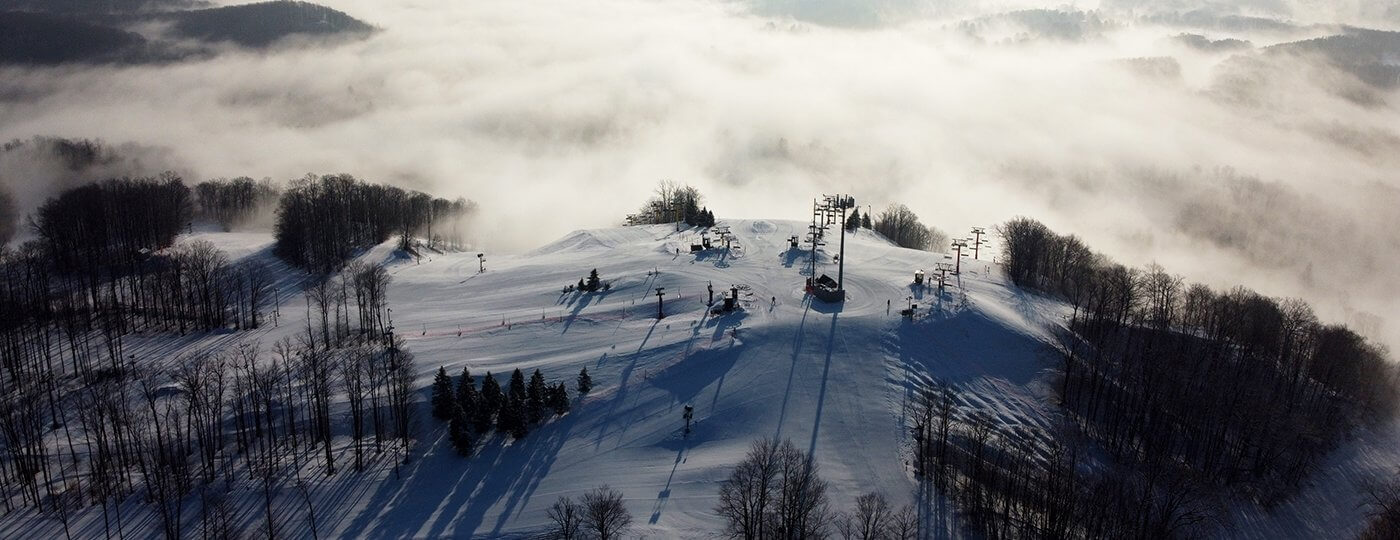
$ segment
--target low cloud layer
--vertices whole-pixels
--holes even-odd
[[[1400,321],[1384,320],[1400,306],[1400,249],[1396,232],[1400,161],[1399,83],[1387,86],[1385,62],[1400,64],[1400,52],[1358,68],[1304,47],[1277,51],[1271,45],[1345,33],[1344,24],[1385,30],[1400,27],[1400,2],[1316,2],[1305,0],[1176,1],[1108,0],[1043,11],[1034,2],[912,0],[576,1],[443,3],[425,0],[337,0],[323,3],[382,28],[373,38],[328,48],[299,42],[261,53],[231,51],[212,60],[160,66],[0,70],[0,140],[45,135],[94,138],[166,149],[168,159],[196,178],[242,175],[283,179],[337,171],[481,203],[478,239],[488,250],[521,251],[574,229],[617,224],[664,177],[697,186],[720,217],[803,218],[812,195],[848,191],[865,204],[905,203],[929,223],[955,233],[1020,215],[1034,216],[1127,263],[1156,261],[1189,278],[1218,286],[1243,283],[1271,295],[1308,297],[1332,320],[1373,324],[1368,333],[1400,346]],[[27,201],[50,189],[38,175],[17,182],[4,170]]]

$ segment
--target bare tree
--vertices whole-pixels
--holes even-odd
[[[915,540],[919,534],[919,521],[918,514],[911,505],[903,505],[900,510],[892,515],[890,519],[886,537],[892,540]]]
[[[744,460],[737,464],[730,477],[720,486],[720,501],[715,510],[726,519],[725,534],[732,538],[756,539],[771,537],[802,538],[823,538],[828,534],[831,518],[826,492],[827,484],[820,477],[815,463],[788,440],[763,439],[754,442]]]
[[[901,247],[924,250],[932,248],[942,247],[941,242],[936,245],[932,242],[938,238],[947,239],[947,235],[923,225],[916,214],[906,206],[902,204],[892,204],[877,217],[873,229]]]
[[[757,539],[765,536],[766,517],[770,510],[771,498],[778,475],[777,460],[778,442],[774,439],[763,438],[753,442],[744,460],[737,464],[730,476],[720,487],[719,503],[715,511],[726,519],[725,534],[732,538]]]
[[[549,537],[554,540],[575,540],[581,537],[581,529],[584,510],[581,506],[568,497],[562,496],[548,509],[547,514],[552,524]]]
[[[341,352],[340,359],[340,380],[348,401],[352,442],[355,454],[355,471],[363,471],[363,440],[365,436],[365,401],[369,391],[369,378],[368,371],[370,367],[369,358],[375,354],[374,350],[365,344]]]
[[[584,529],[588,531],[590,535],[598,540],[609,540],[617,538],[631,525],[632,516],[623,503],[623,496],[621,492],[604,485],[589,492],[583,496],[582,505],[583,513],[581,522]]]
[[[244,278],[243,282],[247,288],[246,299],[248,303],[247,310],[249,321],[248,328],[257,328],[259,324],[259,308],[265,297],[267,287],[271,285],[271,273],[266,264],[256,260],[249,260],[242,263],[240,269]]]
[[[895,522],[895,514],[882,493],[876,492],[872,492],[861,495],[857,498],[855,507],[851,512],[843,514],[837,521],[837,526],[844,539],[873,540],[881,540],[891,537],[891,532]]]
[[[1383,481],[1373,482],[1364,487],[1369,499],[1368,504],[1368,510],[1371,520],[1360,536],[1361,540],[1376,540],[1400,538],[1400,481],[1392,478]]]
[[[336,365],[331,351],[318,351],[308,347],[300,353],[301,363],[299,373],[301,383],[309,395],[308,408],[311,414],[313,442],[319,442],[323,445],[327,476],[333,474],[335,470],[331,428],[330,401],[333,389],[333,381]]]
[[[782,537],[819,539],[827,536],[832,516],[830,511],[826,492],[828,483],[820,477],[817,465],[811,457],[797,448],[790,440],[785,440],[778,450],[778,465],[781,482],[777,491],[771,530]]]
[[[330,322],[331,312],[335,303],[336,295],[336,289],[332,284],[330,279],[326,277],[317,277],[315,283],[306,289],[305,294],[308,306],[314,306],[319,314],[322,338],[321,347],[327,349],[331,346]],[[310,325],[308,321],[308,335],[312,335]],[[314,348],[314,342],[309,344]]]

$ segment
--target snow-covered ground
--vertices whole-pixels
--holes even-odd
[[[415,262],[385,244],[362,258],[390,265],[392,322],[416,357],[423,397],[439,365],[455,376],[466,366],[478,377],[490,370],[504,383],[512,369],[541,369],[549,380],[571,381],[586,365],[596,386],[570,413],[537,428],[521,442],[492,437],[470,458],[459,457],[445,439],[445,426],[422,410],[420,440],[406,465],[383,455],[363,474],[343,465],[334,476],[325,476],[313,460],[303,467],[321,537],[407,537],[526,536],[546,527],[545,509],[560,495],[576,496],[605,483],[623,492],[634,519],[631,535],[665,538],[712,538],[723,526],[713,511],[720,483],[757,437],[783,436],[814,455],[839,510],[864,491],[881,490],[897,504],[914,502],[908,452],[912,389],[933,378],[956,384],[969,404],[983,409],[1005,424],[1044,434],[1061,421],[1051,391],[1056,363],[1045,351],[1049,328],[1064,317],[1063,306],[1009,286],[988,260],[963,259],[963,272],[943,291],[911,287],[913,271],[952,261],[951,256],[897,248],[868,232],[846,236],[848,300],[840,306],[807,301],[802,289],[809,252],[788,247],[788,237],[806,233],[806,222],[728,220],[739,248],[688,253],[700,231],[648,226],[576,232],[529,253],[513,256],[487,255],[486,272],[479,272],[476,253],[431,254]],[[1359,529],[1363,512],[1354,479],[1400,463],[1396,430],[1388,428],[1336,453],[1312,489],[1277,510],[1240,512],[1230,536],[1259,538],[1345,536]],[[270,343],[300,330],[306,314],[293,279],[281,283],[279,324],[254,331],[183,338],[134,338],[136,355],[169,358],[182,352],[231,346],[236,341]],[[27,510],[0,517],[0,538],[62,536],[60,523]],[[235,257],[270,257],[269,235],[206,233],[192,235],[216,243]],[[309,537],[305,504],[293,490],[284,490],[277,506],[286,537]],[[235,519],[251,534],[263,520],[257,486],[239,482]],[[743,312],[712,316],[705,307],[710,283],[717,298],[732,285],[741,288]],[[133,497],[127,537],[158,535],[158,521]],[[561,291],[595,268],[612,289],[594,294]],[[84,537],[103,536],[101,512],[95,507],[84,511],[73,531]],[[695,432],[683,438],[683,406],[695,407]],[[898,312],[911,300],[922,308],[916,321],[903,318]],[[816,271],[836,276],[836,265],[822,253]],[[655,288],[665,287],[665,319],[658,319]],[[198,519],[197,502],[185,514],[192,526]]]

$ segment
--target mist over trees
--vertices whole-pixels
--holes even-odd
[[[1345,327],[1322,324],[1303,301],[1270,299],[1241,287],[1222,292],[1186,283],[1157,266],[1132,270],[1094,253],[1074,236],[1060,236],[1034,220],[1019,218],[1000,226],[1006,272],[1015,284],[1064,298],[1074,309],[1055,346],[1064,372],[1056,392],[1072,425],[1112,459],[1111,468],[1087,474],[1081,465],[1090,449],[1062,445],[1055,436],[1005,432],[981,411],[960,409],[956,391],[944,385],[923,390],[915,433],[915,473],[954,499],[974,532],[994,537],[1163,537],[1200,535],[1224,521],[1214,501],[1227,497],[1272,506],[1295,494],[1331,450],[1356,433],[1395,416],[1400,376],[1381,350]]]
[[[0,3],[0,64],[51,65],[70,63],[104,64],[108,63],[129,64],[169,62],[215,56],[226,43],[253,49],[267,48],[290,36],[363,37],[375,31],[372,26],[337,10],[306,2],[280,0],[229,6],[210,7],[208,3],[161,0],[142,2],[127,0],[96,2],[8,0]],[[139,24],[163,24],[167,31],[159,37],[148,39],[135,29]]]
[[[0,247],[5,246],[16,235],[19,218],[17,204],[12,195],[2,186],[0,186]]]
[[[247,177],[239,177],[230,180],[218,179],[201,182],[195,186],[194,191],[198,205],[198,215],[217,223],[227,232],[235,229],[270,216],[281,194],[280,188],[270,180],[255,181]]]
[[[946,234],[932,227],[923,225],[916,214],[906,206],[902,204],[892,204],[875,218],[872,228],[899,246],[912,249],[927,250],[937,249],[948,243],[948,238]]]
[[[637,213],[627,216],[628,225],[673,223],[682,222],[690,226],[703,227],[712,227],[715,223],[714,213],[703,206],[704,198],[697,189],[689,185],[681,185],[669,180],[663,180],[656,186],[653,196],[644,203]]]
[[[429,247],[460,247],[463,243],[462,230],[463,222],[475,208],[475,204],[464,199],[450,201],[391,186],[362,182],[349,175],[329,175],[318,178],[310,176],[294,182],[287,188],[279,202],[274,233],[276,240],[275,252],[286,261],[311,272],[323,274],[338,270],[361,250],[398,236],[401,249],[411,251],[417,248],[412,239],[422,236],[429,240]]]

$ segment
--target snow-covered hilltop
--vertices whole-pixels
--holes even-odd
[[[319,452],[310,449],[271,504],[281,537],[310,537],[313,520],[319,537],[492,537],[533,535],[548,527],[547,509],[561,496],[576,497],[604,483],[621,492],[634,520],[629,535],[666,538],[712,538],[725,528],[715,509],[720,485],[756,439],[779,436],[815,458],[835,509],[848,509],[860,494],[880,490],[896,507],[926,496],[922,518],[936,538],[961,535],[951,505],[917,489],[911,457],[916,390],[936,380],[959,388],[959,407],[986,413],[999,427],[1037,441],[1061,432],[1064,420],[1053,394],[1059,364],[1047,349],[1067,314],[1065,306],[1009,285],[987,252],[965,260],[946,288],[912,286],[914,272],[952,261],[952,256],[899,248],[867,230],[847,234],[844,276],[849,299],[841,306],[810,301],[803,291],[810,253],[787,240],[808,230],[806,222],[723,220],[733,234],[733,249],[690,252],[703,230],[659,225],[580,231],[526,254],[428,253],[416,260],[386,243],[361,255],[360,261],[385,264],[391,280],[387,293],[393,327],[415,359],[419,409],[416,441],[402,463],[393,451],[370,455],[367,472],[352,471],[349,430],[338,421],[334,429],[337,473],[325,475]],[[428,387],[440,366],[455,377],[466,367],[479,379],[489,371],[504,382],[515,369],[570,383],[572,411],[539,424],[522,440],[494,433],[479,441],[472,457],[458,456],[447,437],[447,424],[428,415]],[[1303,494],[1271,513],[1249,508],[1235,513],[1230,535],[1253,538],[1312,537],[1354,532],[1365,524],[1354,480],[1400,462],[1391,429],[1336,452]],[[232,351],[241,342],[267,350],[279,339],[303,333],[313,310],[293,278],[278,279],[278,324],[235,333],[131,337],[127,351],[142,362],[167,362],[203,351]],[[235,474],[224,511],[235,530],[259,531],[266,519],[263,484]],[[0,537],[56,537],[66,527],[52,515],[26,507],[0,516]],[[208,240],[238,258],[270,258],[270,236],[245,233],[198,233],[181,241]],[[155,512],[133,495],[122,504],[125,534],[148,538],[161,532]],[[82,506],[67,524],[74,537],[103,536],[105,507]],[[707,308],[712,285],[715,299],[736,288],[742,310],[718,314]],[[606,290],[584,293],[573,286],[596,268]],[[593,391],[573,397],[573,379],[583,367],[592,375]],[[201,504],[189,504],[181,520],[198,531]],[[837,274],[831,256],[819,252],[817,274]],[[344,395],[330,405],[337,419],[349,413]],[[685,435],[684,407],[694,407],[693,431]],[[663,288],[664,318],[658,319],[657,288]],[[900,315],[909,303],[917,304],[913,318]]]

